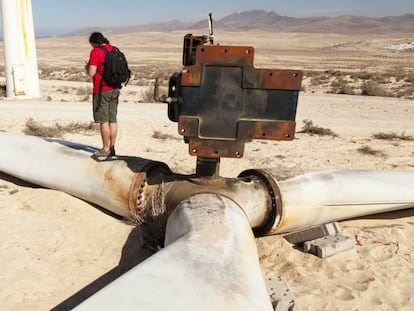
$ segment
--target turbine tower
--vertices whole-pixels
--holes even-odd
[[[24,99],[40,97],[40,92],[36,51],[35,44],[35,39],[32,12],[31,0],[1,0],[2,12],[3,33],[4,51],[4,55],[6,82],[6,97],[12,99]]]

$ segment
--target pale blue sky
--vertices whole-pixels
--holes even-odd
[[[183,21],[197,21],[206,17],[209,12],[213,12],[213,17],[220,18],[231,13],[254,9],[262,9],[275,12],[279,14],[294,17],[357,15],[377,17],[402,15],[408,13],[414,13],[414,0],[252,0],[148,0],[144,1],[128,0],[32,0],[33,11],[35,27],[38,34],[46,31],[59,33],[89,26],[119,26],[143,24],[151,22],[167,21],[175,19]]]

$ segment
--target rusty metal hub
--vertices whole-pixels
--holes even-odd
[[[188,35],[184,37],[183,60],[183,70],[171,77],[169,85],[169,106],[168,113],[170,120],[178,122],[178,131],[189,145],[189,154],[204,158],[213,158],[228,157],[239,158],[243,156],[245,142],[254,139],[283,140],[290,140],[294,138],[296,109],[302,77],[302,72],[298,70],[255,69],[253,65],[254,55],[254,48],[247,46],[232,46],[210,45],[206,44],[208,37]]]

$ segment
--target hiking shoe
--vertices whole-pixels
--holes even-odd
[[[113,145],[110,149],[110,154],[108,155],[112,157],[116,155],[115,148]]]
[[[96,151],[93,155],[93,156],[98,157],[109,157],[111,153],[111,151],[106,151],[103,149]]]

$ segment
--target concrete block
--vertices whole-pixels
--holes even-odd
[[[273,307],[275,311],[298,311],[297,304],[293,292],[289,288],[286,282],[283,278],[279,277],[273,278],[267,277],[265,279],[266,285]]]
[[[304,252],[311,253],[321,258],[325,258],[336,254],[340,252],[345,251],[351,249],[355,246],[355,239],[351,237],[345,236],[338,234],[334,234],[336,235],[331,235],[321,238],[310,241],[304,242]]]
[[[340,226],[338,222],[331,223],[320,225],[303,230],[291,233],[284,236],[287,241],[293,244],[297,244],[302,243],[306,241],[309,241],[324,237],[329,235],[333,235],[338,234],[341,230]]]

